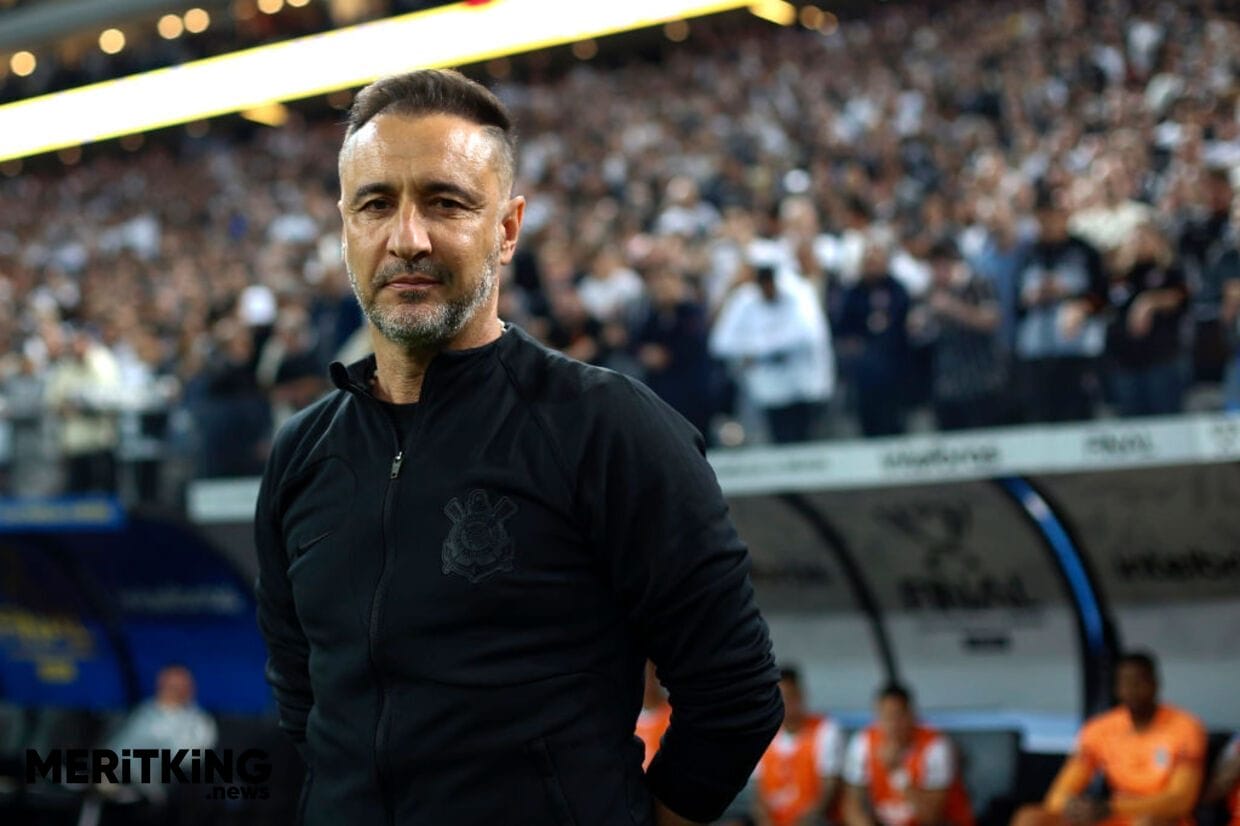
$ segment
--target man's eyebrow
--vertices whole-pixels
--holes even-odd
[[[475,203],[482,199],[482,194],[448,180],[429,180],[418,187],[424,195],[449,195],[470,203]],[[390,183],[380,182],[372,182],[361,185],[357,188],[350,199],[350,203],[355,205],[368,196],[376,194],[391,196],[397,195],[397,188]]]
[[[396,192],[395,187],[390,184],[383,182],[371,182],[360,186],[354,192],[350,200],[350,204],[356,204],[367,196],[375,194],[392,195]]]
[[[471,203],[478,201],[482,196],[476,192],[451,181],[445,180],[431,180],[424,183],[420,188],[425,193],[431,195],[450,195]]]

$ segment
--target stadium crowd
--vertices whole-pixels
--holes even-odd
[[[1240,306],[1240,26],[1233,2],[967,0],[879,7],[830,31],[771,27],[752,18],[694,25],[692,37],[656,62],[631,57],[607,68],[588,63],[536,82],[491,82],[516,115],[522,139],[518,188],[529,201],[519,256],[505,273],[500,315],[575,357],[641,377],[717,444],[901,433],[932,418],[940,428],[1178,412],[1193,387],[1202,404],[1240,409],[1237,320]],[[335,162],[342,126],[294,116],[287,125],[239,137],[199,129],[176,145],[70,155],[63,169],[3,167],[0,230],[0,395],[10,421],[42,429],[44,405],[63,417],[57,436],[72,490],[108,486],[119,406],[156,417],[202,476],[258,473],[273,425],[326,390],[325,364],[365,352],[364,327],[340,259]],[[20,452],[21,430],[13,424],[10,453]]]

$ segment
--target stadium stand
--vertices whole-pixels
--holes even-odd
[[[1027,315],[1016,292],[1031,279],[1036,186],[1050,187],[1069,215],[1069,229],[1112,263],[1126,261],[1137,226],[1152,221],[1168,234],[1173,268],[1188,297],[1166,310],[1162,351],[1194,407],[1219,407],[1239,300],[1233,178],[1240,152],[1233,73],[1238,29],[1220,5],[1066,4],[1054,15],[1033,2],[965,3],[880,9],[830,34],[733,20],[695,28],[695,36],[654,62],[612,56],[616,66],[579,65],[555,76],[494,84],[516,112],[523,136],[520,189],[531,199],[522,253],[507,275],[506,317],[578,355],[652,380],[692,358],[711,410],[687,410],[716,441],[762,440],[764,426],[723,365],[692,355],[727,296],[764,263],[813,288],[833,325],[867,269],[891,276],[910,296],[918,334],[884,355],[884,403],[912,411],[912,428],[928,428],[934,337],[952,332],[951,289],[932,287],[928,259],[934,243],[950,237],[996,297],[1002,319],[992,335],[968,346],[995,347],[1010,378],[1021,379],[1026,353],[1017,339]],[[166,419],[122,426],[196,461],[198,474],[245,474],[257,468],[270,427],[322,386],[305,380],[340,352],[360,321],[338,258],[334,156],[341,130],[331,119],[294,120],[282,128],[182,133],[131,153],[113,148],[7,170],[0,196],[16,205],[0,228],[0,282],[8,298],[0,319],[6,399],[37,400],[58,372],[73,372],[68,343],[85,336],[97,376],[76,379],[99,410],[162,408]],[[1112,280],[1095,302],[1081,381],[1090,413],[1117,410],[1106,343],[1127,327],[1134,290]],[[836,348],[842,381],[812,434],[819,438],[854,434],[859,375],[871,376],[878,340],[846,338]],[[675,272],[686,287],[673,312],[633,288],[657,270]],[[47,437],[46,418],[13,417],[10,456]],[[1000,421],[1020,420],[1039,407],[1010,391]],[[247,423],[223,442],[218,437],[220,419]],[[665,332],[658,342],[634,336],[651,325]],[[97,437],[119,442],[116,423]]]
[[[628,49],[603,42],[593,61],[528,56],[466,70],[494,87],[515,112],[522,140],[518,188],[530,200],[520,254],[504,276],[502,316],[571,354],[645,379],[722,448],[776,441],[741,375],[753,366],[713,359],[708,345],[717,318],[764,270],[819,315],[828,340],[814,344],[836,371],[833,388],[811,400],[810,437],[835,441],[873,433],[936,432],[942,399],[971,404],[936,380],[952,362],[989,394],[990,424],[1039,424],[1023,335],[1042,268],[1039,215],[1053,206],[1099,263],[1102,284],[1083,287],[1079,386],[1088,416],[1112,420],[1139,411],[1127,391],[1155,368],[1184,395],[1172,411],[1240,411],[1240,13],[1232,0],[1049,0],[874,3],[830,26],[774,28],[745,14],[693,24],[688,41]],[[326,363],[364,353],[364,326],[340,259],[335,164],[346,97],[291,106],[290,122],[272,129],[229,118],[0,166],[0,495],[114,492],[131,505],[182,508],[192,480],[258,474],[275,426],[326,389]],[[1234,599],[1233,550],[1192,585],[1153,575],[1154,556],[1131,556],[1131,577],[1107,566],[1113,502],[1069,495],[1106,488],[1105,462],[1134,468],[1197,425],[1185,418],[1170,438],[1084,433],[1080,466],[1053,467],[1065,452],[1008,460],[1017,441],[1048,446],[1058,432],[1012,433],[994,454],[911,442],[849,466],[861,445],[822,447],[835,463],[821,486],[973,483],[960,497],[977,503],[994,475],[1024,475],[1032,467],[1082,474],[1054,506],[1085,527],[1085,554],[1116,590],[1179,586],[1194,599]],[[22,749],[98,740],[132,697],[119,696],[105,712],[70,698],[54,708],[0,703],[0,821],[77,822],[81,798],[21,781]],[[990,718],[981,726],[938,725],[954,741],[979,824],[1002,826],[1020,804],[1040,799],[1063,759],[1063,747],[1033,749],[1022,727]],[[254,28],[223,23],[205,40],[136,45],[121,63],[64,63],[30,79],[3,77],[0,101],[329,28],[335,21],[314,11]],[[1176,454],[1175,462],[1215,468],[1156,482],[1152,470],[1115,494],[1172,500],[1177,515],[1209,511],[1211,531],[1223,506],[1184,505],[1177,492],[1208,491],[1235,466],[1231,440],[1214,455]],[[761,514],[740,524],[755,553],[760,591],[803,560],[785,562],[790,524]],[[222,743],[266,749],[286,768],[299,760],[267,720],[232,710],[219,715]],[[985,568],[948,547],[900,572],[917,602],[944,598],[947,566]],[[859,513],[899,510],[869,491],[828,500],[853,547],[870,552]],[[296,770],[277,775],[272,807],[235,806],[219,822],[281,822],[296,805]],[[986,546],[1013,558],[1014,533],[979,512]],[[225,557],[244,553],[248,524],[216,525]],[[1046,573],[1029,588],[1052,609],[1068,602]],[[729,493],[760,476],[756,462],[722,478]],[[768,495],[804,469],[783,453]],[[909,317],[893,330],[884,302],[905,293]],[[8,538],[3,551],[36,559],[44,545]],[[894,496],[914,517],[929,510],[907,487]],[[899,513],[872,545],[898,547]],[[823,705],[860,708],[867,696],[828,695]],[[765,380],[791,382],[776,349]],[[113,593],[91,609],[120,616],[126,609]],[[860,418],[876,398],[883,428],[869,429]],[[1200,823],[1226,822],[1222,811],[1203,806]],[[1040,543],[1020,551],[1049,570]],[[434,4],[398,1],[391,11],[413,11]],[[1211,762],[1228,737],[1211,734]],[[0,1],[10,14],[38,4]],[[89,556],[89,537],[71,550]]]

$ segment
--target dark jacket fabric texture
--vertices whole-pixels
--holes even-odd
[[[308,767],[301,809],[306,824],[364,823],[409,826],[642,826],[652,823],[652,795],[683,816],[706,822],[718,816],[743,785],[780,724],[782,709],[768,631],[754,601],[747,551],[735,531],[698,433],[644,386],[621,375],[570,360],[510,326],[499,339],[478,349],[442,352],[430,363],[418,404],[398,418],[368,391],[375,358],[331,369],[337,389],[290,420],[278,433],[260,489],[256,519],[258,620],[269,649],[267,676],[277,699],[281,726],[299,745]],[[643,748],[633,735],[642,698],[644,658],[654,660],[675,712],[658,756],[643,775]]]

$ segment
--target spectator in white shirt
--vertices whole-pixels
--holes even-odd
[[[819,413],[833,389],[834,375],[828,324],[811,285],[789,270],[778,271],[772,266],[757,267],[752,281],[741,284],[725,302],[710,338],[710,350],[715,356],[729,362],[738,375],[742,389],[752,403],[763,411],[772,440],[780,444],[808,440]]]

